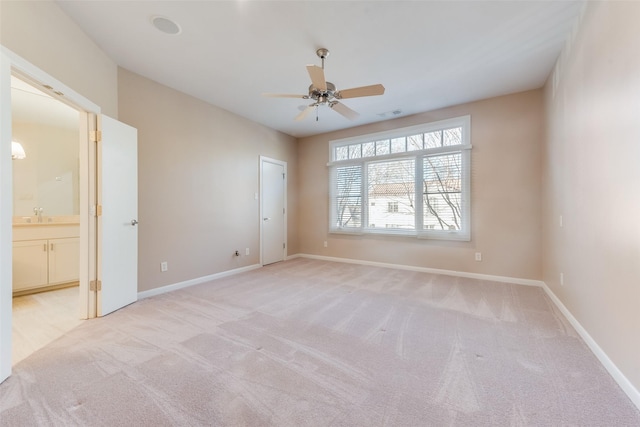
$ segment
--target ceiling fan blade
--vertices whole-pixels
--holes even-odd
[[[294,120],[297,121],[299,121],[303,120],[314,107],[313,103],[312,105],[310,105],[303,110],[296,116]]]
[[[285,98],[287,98],[308,99],[308,95],[288,94],[268,93],[262,93],[262,96],[266,97]]]
[[[381,95],[384,94],[385,90],[384,86],[381,84],[376,84],[374,85],[366,86],[348,89],[342,90],[335,94],[336,98],[341,99],[360,97]]]
[[[360,114],[356,112],[345,105],[341,103],[336,101],[336,102],[330,104],[330,107],[346,118],[350,120],[354,120],[358,118]]]
[[[327,91],[327,86],[325,78],[323,69],[315,65],[307,65],[307,69],[313,85],[315,88],[321,91]]]

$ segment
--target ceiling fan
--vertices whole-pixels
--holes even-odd
[[[351,98],[380,95],[384,94],[385,89],[382,84],[378,84],[336,91],[336,87],[333,83],[326,81],[324,73],[324,61],[329,55],[329,50],[321,48],[316,51],[317,56],[322,59],[322,68],[315,65],[308,65],[306,67],[312,83],[309,87],[307,95],[263,93],[263,96],[269,97],[292,98],[310,99],[314,101],[298,114],[295,118],[296,122],[304,119],[311,110],[316,109],[316,121],[318,120],[317,113],[317,107],[324,105],[329,107],[350,120],[354,120],[360,115],[358,113],[338,101],[338,100]]]

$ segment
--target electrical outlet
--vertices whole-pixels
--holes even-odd
[[[481,252],[476,252],[475,255],[475,261],[482,261],[482,256]]]
[[[168,262],[164,261],[166,262],[161,262],[161,272],[165,272],[168,271]]]
[[[324,246],[325,248],[328,247],[328,242],[326,241],[324,241]]]
[[[245,255],[250,255],[250,250],[251,249],[247,248],[245,250]]]

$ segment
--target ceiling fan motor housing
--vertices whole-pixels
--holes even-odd
[[[322,91],[312,85],[309,86],[309,93],[308,97],[314,100],[319,103],[326,103],[332,100],[335,96],[336,89],[333,83],[326,81],[327,91]]]

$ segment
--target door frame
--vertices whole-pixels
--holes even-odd
[[[0,192],[3,196],[0,205],[0,381],[4,381],[11,373],[12,335],[12,222],[13,203],[11,143],[11,75],[13,74],[80,112],[79,135],[79,167],[80,229],[80,265],[79,314],[81,318],[95,317],[95,292],[89,291],[89,281],[95,276],[96,266],[96,222],[95,213],[96,189],[95,181],[96,171],[96,145],[89,143],[90,132],[97,129],[96,117],[101,113],[101,108],[50,75],[6,48],[0,44]],[[47,89],[42,86],[47,84],[52,90]],[[60,97],[54,90],[65,95]]]
[[[263,228],[264,221],[263,220],[263,207],[264,193],[263,182],[264,184],[263,175],[263,165],[265,162],[275,164],[282,166],[285,174],[283,182],[284,188],[284,203],[285,209],[283,218],[284,224],[284,231],[283,242],[285,242],[285,246],[283,249],[283,260],[287,259],[288,247],[287,240],[288,218],[288,206],[287,202],[288,184],[288,179],[287,162],[260,155],[259,160],[259,187],[260,191],[259,214],[260,236],[259,246],[260,256],[260,265],[264,265],[263,260],[263,243],[264,239]]]

